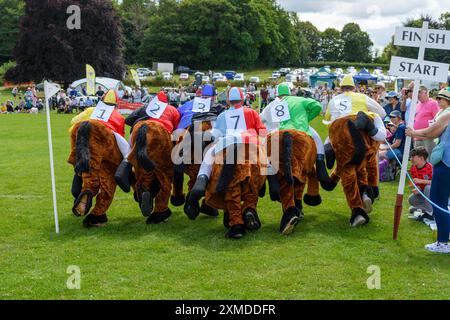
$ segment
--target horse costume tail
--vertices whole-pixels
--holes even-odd
[[[229,185],[234,178],[236,172],[237,158],[237,145],[235,144],[232,149],[234,154],[233,162],[231,163],[227,163],[227,155],[225,158],[225,163],[222,170],[217,184],[216,191],[217,193],[224,192],[227,190]]]
[[[149,128],[147,124],[143,124],[139,129],[136,137],[137,157],[138,163],[147,171],[153,171],[156,167],[155,163],[148,157],[147,146],[147,133]]]
[[[90,159],[89,138],[90,134],[91,126],[90,122],[86,121],[86,122],[81,123],[77,132],[76,145],[76,159],[75,172],[78,174],[87,173],[90,171],[90,167],[89,163]]]
[[[348,125],[349,132],[352,138],[353,143],[355,148],[353,157],[350,163],[354,165],[358,165],[361,164],[364,159],[366,155],[366,148],[365,143],[360,131],[355,126],[354,122],[349,120],[347,123]]]
[[[288,132],[284,132],[283,134],[283,138],[284,162],[284,173],[285,179],[288,185],[294,185],[294,181],[292,173],[292,159],[293,143],[293,139],[290,133]]]

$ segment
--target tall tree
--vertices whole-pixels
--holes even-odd
[[[341,33],[337,29],[331,28],[327,28],[321,35],[321,40],[320,45],[321,51],[321,58],[325,61],[341,61],[343,56],[343,47],[344,43],[341,37]]]
[[[12,51],[15,45],[17,38],[19,34],[19,22],[20,18],[23,14],[24,8],[24,2],[21,0],[0,0],[0,64],[12,59],[13,58]]]
[[[17,63],[16,67],[8,71],[5,76],[7,80],[16,82],[39,81],[43,79],[49,79],[62,82],[66,84],[85,76],[85,64],[91,64],[96,70],[98,75],[122,79],[125,72],[124,62],[121,54],[122,42],[122,37],[119,18],[112,6],[112,2],[108,0],[25,0],[25,14],[21,20],[20,33],[20,38],[13,52]],[[69,29],[67,25],[68,17],[67,8],[72,5],[77,5],[81,10],[81,29]]]
[[[371,48],[373,44],[368,33],[361,30],[360,26],[356,23],[347,23],[343,28],[341,32],[341,36],[343,43],[343,61],[354,62],[356,61],[361,62],[371,62],[372,59]]]
[[[298,29],[306,39],[308,42],[311,48],[309,54],[309,60],[312,61],[316,61],[320,59],[320,48],[321,34],[320,32],[311,22],[307,21],[306,22],[300,21],[298,27],[297,26]]]

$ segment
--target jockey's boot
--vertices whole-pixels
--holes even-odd
[[[205,175],[201,174],[203,175],[198,176],[196,181],[190,193],[190,201],[194,201],[198,202],[201,198],[205,196],[207,186],[209,181],[209,177]]]
[[[358,111],[356,122],[355,120],[355,125],[358,130],[362,130],[368,133],[371,137],[376,135],[378,133],[378,129],[375,127],[374,123],[367,114],[361,111],[359,113]]]
[[[333,169],[336,159],[334,150],[333,149],[331,143],[328,143],[324,145],[325,151],[325,156],[327,168],[330,170]]]
[[[125,158],[119,166],[115,174],[115,179],[118,185],[124,192],[129,193],[131,189],[130,181],[129,177],[132,171],[132,165]]]
[[[325,160],[325,156],[320,154],[317,157],[316,163],[316,167],[317,177],[319,181],[322,188],[327,191],[332,191],[336,188],[337,184],[332,181],[329,176],[328,172],[326,168]]]
[[[278,179],[276,175],[269,175],[267,178],[269,185],[269,191],[270,197],[272,201],[281,201],[280,192],[280,185]]]

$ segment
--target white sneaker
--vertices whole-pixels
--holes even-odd
[[[450,253],[450,246],[448,243],[444,243],[437,242],[430,244],[429,244],[425,246],[425,249],[432,252],[439,253]]]

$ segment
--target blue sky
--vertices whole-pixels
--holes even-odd
[[[396,27],[411,17],[418,18],[422,13],[432,15],[436,20],[444,11],[450,11],[450,0],[368,0],[361,1],[355,0],[277,0],[282,7],[290,11],[298,12],[300,20],[312,22],[318,29],[322,31],[329,27],[331,27],[341,30],[346,23],[355,22],[359,24],[361,28],[369,33],[374,44],[374,47],[381,50],[389,43]]]

